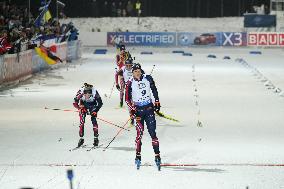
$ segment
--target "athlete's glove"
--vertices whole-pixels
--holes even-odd
[[[87,113],[88,112],[86,108],[84,107],[79,109],[80,113]]]
[[[85,106],[81,103],[77,104],[79,103],[75,101],[73,104],[74,107],[79,110],[83,108],[85,108]]]
[[[135,114],[137,114],[136,110],[133,110],[133,108],[130,112],[131,117],[134,118],[138,115]]]
[[[156,101],[154,105],[154,110],[157,112],[161,111],[160,110],[160,106],[161,108],[160,103],[159,101]]]
[[[87,113],[88,111],[84,105],[82,101],[81,100],[78,106],[80,108],[78,110],[82,113]]]
[[[119,84],[116,84],[116,87],[118,91],[120,91],[120,87]]]
[[[80,109],[78,103],[76,102],[74,102],[73,105],[75,108],[79,110]]]
[[[95,117],[97,117],[97,112],[92,112],[91,115]]]

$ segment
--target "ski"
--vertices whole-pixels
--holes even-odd
[[[84,145],[80,146],[78,148],[78,146],[74,148],[68,150],[71,151],[69,152],[77,150],[81,148],[84,148],[88,145]]]
[[[86,150],[86,151],[90,151],[101,147],[104,145],[102,144],[101,144],[97,146],[94,146]]]
[[[165,113],[159,112],[155,112],[158,116],[164,118],[175,122],[179,122],[180,121],[169,116],[164,114]]]

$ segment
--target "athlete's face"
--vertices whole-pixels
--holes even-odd
[[[131,64],[125,64],[126,69],[129,71],[131,70],[132,66]]]
[[[84,98],[89,99],[91,95],[92,94],[87,93],[83,95],[86,97]]]
[[[89,92],[84,92],[84,95],[86,99],[89,99],[91,95],[92,94],[88,91]]]
[[[142,74],[140,69],[137,69],[133,71],[133,77],[136,79],[140,79],[140,78]]]

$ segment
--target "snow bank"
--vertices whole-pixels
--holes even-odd
[[[244,31],[243,26],[243,17],[236,17],[214,18],[171,18],[149,17],[144,17],[140,19],[140,23],[138,26],[136,17],[124,17],[112,18],[107,17],[103,18],[71,18],[60,21],[63,23],[67,23],[71,21],[79,28],[81,32],[88,31],[86,32],[97,31],[106,32],[117,31],[121,31],[144,32],[149,32],[166,31],[179,32],[183,31],[190,32],[207,32],[230,31],[239,32]]]
[[[107,17],[103,18],[71,18],[60,21],[63,23],[67,23],[71,21],[79,28],[81,32],[86,32],[99,31],[104,32],[121,31],[144,32],[160,32],[164,31],[181,32],[185,31],[188,32],[217,32],[224,31],[241,32],[246,30],[243,27],[243,17],[234,17],[212,18],[182,18],[148,17],[144,17],[140,19],[140,25],[137,24],[137,17],[120,17],[114,18]],[[282,18],[277,20],[277,31],[284,31],[284,18]],[[262,31],[261,27],[258,31]]]

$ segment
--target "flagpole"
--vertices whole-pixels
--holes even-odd
[[[28,21],[30,25],[30,7],[31,9],[30,4],[30,0],[28,0]]]
[[[57,27],[59,23],[58,7],[58,0],[56,0],[56,8],[57,22]]]
[[[46,14],[44,14],[44,23],[46,20]],[[47,0],[45,0],[45,7],[47,3]]]

